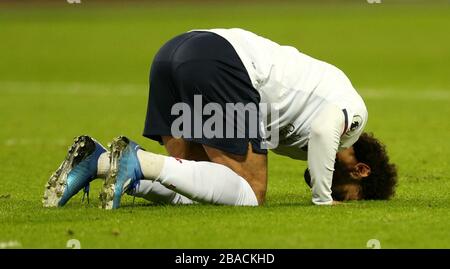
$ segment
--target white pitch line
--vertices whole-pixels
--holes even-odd
[[[360,91],[360,93],[364,99],[390,99],[419,100],[450,100],[450,90],[441,90],[433,89],[418,91],[420,90],[408,90],[410,91],[402,90],[394,90],[396,89],[388,90],[387,89],[377,90],[364,89]]]
[[[129,96],[136,95],[148,95],[148,86],[143,84],[112,84],[90,83],[62,82],[0,82],[0,94],[4,93],[11,94],[40,94],[73,95],[93,95],[97,96],[119,95]]]
[[[57,138],[58,139],[44,138],[10,138],[5,140],[4,141],[4,145],[8,147],[21,146],[28,146],[45,145],[49,145],[62,146],[69,145],[70,141],[69,139]]]
[[[127,96],[148,96],[148,85],[144,84],[133,84],[129,83],[117,84],[88,83],[68,82],[27,82],[7,81],[5,82],[0,82],[0,94],[4,93],[11,94],[46,94],[69,95],[83,95],[106,96],[114,95]],[[434,88],[424,89],[394,89],[382,88],[378,89],[368,88],[357,89],[364,99],[392,99],[415,100],[427,100],[438,101],[450,99],[450,89],[438,89]]]

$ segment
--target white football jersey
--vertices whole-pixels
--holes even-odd
[[[243,29],[212,29],[203,31],[208,31],[216,33],[226,39],[233,47],[244,64],[254,88],[258,91],[261,97],[261,103],[265,103],[278,112],[278,118],[272,119],[271,115],[266,115],[270,120],[263,126],[262,131],[272,128],[271,132],[278,129],[279,137],[279,143],[272,151],[296,159],[307,160],[311,176],[313,200],[314,204],[332,204],[331,187],[336,152],[341,148],[347,148],[357,141],[367,122],[368,114],[363,100],[353,87],[346,75],[335,66],[313,58],[300,52],[294,47],[281,45]],[[271,112],[270,108],[267,113]]]

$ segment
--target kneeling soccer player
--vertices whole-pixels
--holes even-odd
[[[89,183],[96,178],[105,178],[100,197],[104,209],[118,208],[124,193],[161,203],[178,204],[203,203],[254,206],[264,204],[267,185],[267,150],[296,159],[309,161],[304,176],[312,191],[312,202],[317,205],[330,205],[337,201],[371,199],[389,199],[394,193],[397,175],[395,166],[391,164],[383,145],[371,135],[363,132],[368,116],[365,104],[344,73],[334,66],[305,55],[293,47],[281,45],[242,29],[193,30],[177,36],[166,43],[155,56],[150,73],[150,91],[144,135],[163,144],[170,157],[147,152],[126,137],[116,137],[108,150],[91,137],[81,136],[76,139],[65,159],[46,185],[43,202],[46,207],[61,206],[82,189],[89,192]]]

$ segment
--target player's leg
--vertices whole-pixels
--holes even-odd
[[[164,186],[184,196],[197,202],[230,205],[244,205],[255,206],[259,204],[253,191],[248,182],[229,168],[223,165],[211,162],[201,161],[192,161],[156,154],[142,150],[137,144],[124,137],[119,137],[112,142],[111,147],[111,168],[100,195],[103,208],[108,209],[119,208],[122,194],[137,187],[141,179],[159,182]]]
[[[248,182],[256,196],[260,205],[264,203],[267,189],[267,155],[256,153],[252,150],[252,146],[250,142],[246,155],[238,155],[229,153],[210,146],[203,146],[209,158],[212,162],[226,166],[233,170],[237,174]]]
[[[153,182],[159,183],[168,188],[182,195],[198,202],[231,205],[258,205],[257,199],[252,189],[246,180],[240,176],[231,169],[224,165],[206,161],[195,161],[165,156],[148,152],[139,149],[135,154],[139,162],[140,171],[142,171],[142,177]],[[129,171],[134,169],[125,169]],[[144,184],[145,180],[140,183]]]
[[[236,174],[240,176],[239,181],[245,179],[249,184],[256,196],[259,204],[264,202],[267,185],[267,156],[262,154],[257,154],[252,151],[249,143],[249,151],[246,156],[232,154],[207,146],[203,146],[199,144],[188,141],[167,136],[163,136],[162,139],[169,155],[178,159],[183,163],[182,159],[196,161],[209,160],[208,154],[212,158],[212,162],[224,165],[233,170]],[[142,180],[137,190],[133,195],[145,198],[154,202],[170,203],[174,204],[179,203],[191,203],[191,200],[165,187],[157,181]],[[142,170],[149,169],[143,173],[150,177],[155,177],[154,166],[149,164],[154,162],[154,156],[140,151],[139,150],[138,155]],[[177,185],[179,180],[185,180],[185,178],[176,178],[166,180],[169,187],[173,189]],[[231,183],[230,186],[226,186],[222,191],[228,191],[235,192],[237,191]],[[196,196],[196,192],[200,192],[203,190],[187,190],[191,193],[187,196]],[[213,165],[207,170],[215,170],[217,166]],[[194,179],[189,180],[200,181],[203,179]],[[254,196],[250,193],[250,197]],[[237,184],[238,188],[241,185]]]
[[[266,155],[256,154],[249,150],[245,156],[230,154],[220,150],[181,139],[177,139],[164,135],[163,140],[165,146],[170,155],[182,159],[198,161],[207,160],[215,164],[209,164],[204,162],[190,163],[205,168],[205,175],[209,172],[224,175],[224,179],[212,180],[216,178],[210,175],[207,178],[212,178],[211,181],[217,182],[217,186],[208,187],[212,189],[220,189],[224,192],[237,193],[241,192],[241,198],[244,197],[241,202],[237,202],[237,205],[246,205],[246,203],[254,203],[254,193],[251,193],[250,189],[244,180],[250,183],[250,187],[258,191],[257,197],[261,197],[260,201],[263,202],[266,186]],[[163,179],[167,184],[174,183],[178,183],[178,177],[171,179]],[[239,197],[233,197],[228,201],[223,201],[228,204],[236,204],[235,198],[239,200]],[[199,191],[211,192],[207,187],[210,182],[202,184],[205,188]],[[206,179],[200,178],[198,179],[194,178],[190,180],[201,182]],[[183,154],[179,154],[179,149],[189,149],[183,151]],[[226,166],[227,168],[216,165],[217,164]],[[229,168],[235,173],[230,173]],[[195,191],[189,195],[195,195]],[[226,194],[218,194],[219,197]],[[220,188],[224,183],[226,186]],[[255,179],[261,176],[260,180]]]

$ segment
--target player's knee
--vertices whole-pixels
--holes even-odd
[[[266,191],[266,186],[257,182],[248,182],[258,202],[258,205],[263,205],[265,201]]]
[[[255,195],[258,201],[259,206],[260,205],[263,205],[265,202],[266,190],[261,188],[259,189],[254,190]]]
[[[238,183],[239,187],[239,192],[237,200],[236,205],[247,206],[258,206],[263,204],[264,202],[264,196],[261,191],[255,191],[251,185],[244,178],[240,177],[241,181],[235,183]]]
[[[258,202],[258,206],[264,204],[266,195],[267,187],[267,182],[266,178],[264,174],[243,173],[241,173],[241,176],[246,180]]]
[[[188,151],[188,147],[187,142],[181,139],[177,139],[170,136],[163,136],[162,139],[167,152],[170,156],[183,159],[187,159]]]

